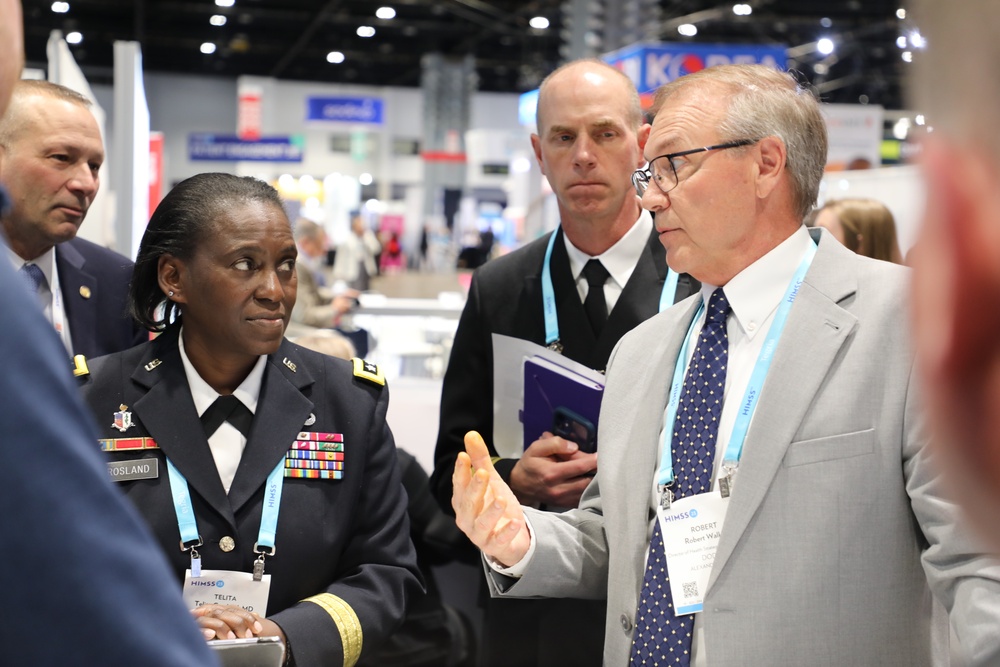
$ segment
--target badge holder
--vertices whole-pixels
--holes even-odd
[[[182,552],[186,552],[190,551],[191,559],[191,571],[192,577],[196,578],[201,577],[201,559],[197,547],[204,545],[200,533],[196,540],[192,540],[187,542],[180,541],[180,548]]]
[[[253,565],[253,580],[258,582],[261,581],[264,574],[265,564],[265,557],[274,555],[276,551],[275,546],[267,547],[259,547],[257,542],[255,542],[253,550],[258,556]]]

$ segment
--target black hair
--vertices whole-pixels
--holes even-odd
[[[284,211],[278,191],[265,182],[251,177],[240,177],[223,173],[202,173],[189,178],[176,185],[159,204],[151,217],[141,240],[129,290],[129,312],[138,323],[150,331],[161,331],[180,314],[178,305],[167,298],[160,287],[158,277],[159,261],[162,256],[169,255],[185,261],[191,259],[199,243],[221,212],[246,203],[255,201],[274,205]],[[165,304],[162,313],[158,313],[161,304]]]

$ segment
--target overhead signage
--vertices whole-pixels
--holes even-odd
[[[715,65],[738,64],[762,64],[784,70],[787,62],[786,47],[782,45],[763,46],[759,45],[706,44],[684,43],[638,43],[604,55],[603,60],[621,70],[634,82],[640,94],[653,92],[659,87],[680,77]]]
[[[197,133],[189,135],[188,149],[190,161],[247,161],[270,162],[302,162],[304,141],[302,135],[290,136],[264,137],[254,140],[243,140],[236,136]]]
[[[324,97],[307,97],[307,121],[358,123],[380,125],[384,123],[384,108],[383,99],[376,97]]]

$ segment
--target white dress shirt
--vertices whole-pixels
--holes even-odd
[[[228,422],[223,422],[208,441],[223,487],[228,494],[244,451],[247,440],[237,429]],[[182,329],[179,335],[178,342],[181,357],[186,377],[199,418],[220,396],[196,371],[186,354]],[[261,356],[248,376],[233,393],[251,412],[255,413],[260,392],[267,356]]]
[[[575,247],[564,233],[563,238],[570,265],[571,273],[576,283],[581,302],[585,301],[588,291],[588,284],[582,273],[587,262],[591,259],[599,259],[610,275],[610,279],[605,282],[604,291],[608,312],[610,314],[647,246],[653,226],[651,214],[643,209],[640,217],[624,236],[610,248],[600,255],[592,257]]]
[[[813,242],[805,227],[801,227],[787,239],[734,277],[722,288],[733,311],[727,321],[728,359],[722,411],[720,418],[713,479],[717,480],[742,400],[776,312],[796,272]],[[702,284],[701,295],[705,307],[691,331],[685,370],[697,345],[697,339],[705,322],[708,300],[718,286]],[[691,666],[706,667],[704,640],[699,613],[695,617]],[[650,496],[651,507],[656,508],[658,497],[655,474]],[[661,426],[657,462],[662,455],[663,431]],[[734,484],[739,485],[738,473],[734,478]],[[649,532],[650,537],[654,526],[650,523]]]

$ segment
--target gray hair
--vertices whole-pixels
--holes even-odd
[[[725,65],[708,68],[685,76],[663,86],[657,91],[653,106],[654,114],[670,98],[692,85],[716,84],[731,91],[726,116],[718,128],[722,142],[776,136],[786,145],[786,167],[792,179],[793,206],[798,215],[804,218],[815,204],[827,157],[827,130],[818,102],[811,92],[801,87],[791,75],[763,65]]]
[[[23,128],[28,119],[23,108],[24,101],[31,96],[42,96],[71,103],[88,110],[92,107],[91,101],[85,96],[69,88],[59,84],[42,80],[22,79],[15,84],[7,111],[0,119],[0,147],[7,148]]]

